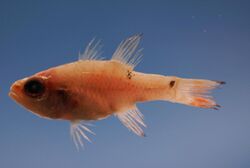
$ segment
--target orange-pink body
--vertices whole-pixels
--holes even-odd
[[[169,89],[166,77],[160,75],[146,74],[133,71],[129,66],[116,61],[78,61],[73,63],[67,64],[46,70],[34,75],[37,76],[42,76],[48,79],[48,87],[51,91],[60,90],[65,91],[66,96],[62,93],[62,99],[66,98],[64,102],[58,106],[52,107],[56,105],[51,104],[51,108],[53,108],[53,112],[51,118],[55,118],[71,120],[95,120],[104,118],[114,113],[128,110],[138,102],[161,99],[166,98],[166,93]],[[174,95],[174,88],[172,88],[172,92]],[[169,96],[171,96],[170,91],[169,92]],[[59,98],[52,98],[56,100]]]

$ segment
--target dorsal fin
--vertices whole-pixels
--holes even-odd
[[[128,65],[132,67],[132,69],[141,61],[142,53],[141,54],[142,49],[137,50],[137,48],[142,37],[142,34],[139,34],[132,36],[121,42],[120,44],[114,53],[112,57],[112,60],[116,60],[120,62]]]
[[[102,52],[101,51],[102,46],[101,44],[101,40],[96,41],[94,37],[89,43],[85,49],[84,53],[79,53],[79,60],[92,60],[103,59],[100,57]]]

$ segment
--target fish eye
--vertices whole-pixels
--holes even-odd
[[[32,80],[28,80],[24,85],[24,92],[29,96],[33,98],[37,98],[42,96],[45,92],[45,87],[43,83],[43,82],[38,79],[30,79]]]

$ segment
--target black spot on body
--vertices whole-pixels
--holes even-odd
[[[133,71],[128,70],[127,73],[128,80],[129,79],[133,78],[131,77],[135,75],[131,72]]]
[[[170,81],[169,85],[170,87],[170,88],[174,87],[175,83],[175,81]]]

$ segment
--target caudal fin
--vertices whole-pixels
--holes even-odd
[[[217,110],[220,106],[221,105],[218,105],[210,94],[211,90],[212,90],[218,87],[223,84],[225,84],[225,82],[221,81],[201,80],[193,79],[186,79],[180,78],[178,84],[176,88],[176,96],[174,101],[180,103],[192,106],[203,108],[212,108]]]

